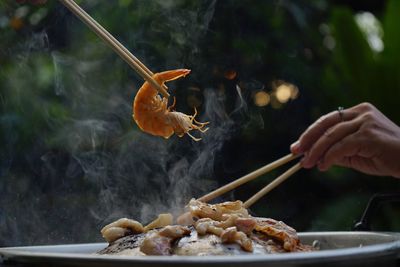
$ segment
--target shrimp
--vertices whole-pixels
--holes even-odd
[[[198,141],[202,138],[196,138],[188,132],[192,130],[198,130],[203,133],[209,129],[204,127],[209,123],[204,121],[204,123],[196,121],[197,110],[195,109],[194,115],[188,115],[180,112],[172,111],[175,104],[175,98],[173,104],[168,107],[168,99],[159,95],[157,90],[154,88],[146,81],[139,90],[133,102],[133,118],[141,130],[150,134],[163,137],[167,139],[175,133],[180,137],[187,133],[193,140]],[[153,77],[161,86],[166,82],[174,80],[185,76],[191,71],[187,69],[177,69],[154,74]]]

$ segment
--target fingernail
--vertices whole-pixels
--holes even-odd
[[[299,141],[294,142],[293,144],[291,144],[290,148],[292,152],[292,153],[296,154],[300,153],[300,145]]]

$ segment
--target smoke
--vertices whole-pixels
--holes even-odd
[[[196,57],[198,57],[201,49],[198,45],[200,40],[207,32],[209,28],[209,25],[214,15],[216,0],[206,1],[202,1],[193,5],[192,9],[180,9],[173,5],[167,5],[168,1],[157,1],[162,8],[162,15],[165,19],[166,23],[157,24],[158,26],[154,25],[154,27],[160,27],[161,25],[160,31],[170,32],[170,39],[171,41],[168,46],[169,47],[166,60],[167,68],[170,66],[178,66],[187,61],[192,62],[196,62]],[[185,53],[186,55],[182,58],[182,51],[191,51]],[[171,29],[175,29],[172,32]]]
[[[130,34],[130,42],[141,46],[143,49],[136,52],[139,57],[147,60],[146,62],[155,67],[157,71],[179,67],[188,64],[190,65],[196,63],[202,51],[201,42],[203,37],[208,33],[210,24],[213,19],[217,0],[197,1],[186,1],[182,0],[172,1],[156,0],[158,1],[136,1],[136,9],[146,11],[150,9],[157,10],[157,16],[154,16],[148,25],[144,25],[142,29],[138,31],[132,31]],[[161,56],[164,60],[164,64],[160,65],[159,59]],[[141,16],[140,12],[135,16]]]
[[[16,54],[18,61],[17,61],[22,68],[24,65],[32,54],[32,53],[39,52],[47,52],[49,49],[50,44],[49,43],[49,39],[46,31],[42,30],[44,31],[37,32],[33,32],[30,39],[28,40],[17,44],[15,48],[8,48],[11,49],[7,52],[13,53],[17,52]]]
[[[205,97],[203,120],[210,120],[210,130],[202,135],[201,142],[193,142],[188,137],[180,138],[176,137],[166,140],[140,132],[136,132],[120,144],[120,148],[114,156],[110,157],[112,162],[108,161],[110,168],[107,176],[96,173],[93,177],[99,181],[104,186],[100,189],[99,206],[91,210],[94,217],[100,220],[108,222],[126,216],[138,219],[143,222],[147,222],[153,219],[160,213],[170,212],[177,215],[181,212],[184,206],[191,198],[200,196],[215,187],[214,165],[216,156],[222,147],[225,141],[231,137],[235,127],[235,123],[231,117],[233,113],[227,115],[224,105],[224,95],[218,95],[214,89],[206,89],[204,93]],[[96,161],[80,157],[79,161],[86,165],[91,166],[85,172],[88,176],[90,171],[98,164],[88,164]],[[246,109],[246,104],[238,94],[237,108],[234,112],[240,112]],[[95,153],[91,156],[96,157]]]

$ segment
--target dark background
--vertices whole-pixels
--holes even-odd
[[[176,97],[178,111],[190,113],[197,107],[202,121],[210,121],[210,129],[200,142],[174,136],[167,140],[141,132],[132,120],[131,104],[143,81],[106,45],[56,0],[39,6],[7,0],[0,3],[0,246],[52,244],[102,241],[99,230],[103,225],[121,217],[135,218],[145,223],[161,212],[178,212],[191,197],[197,197],[287,154],[291,143],[318,117],[341,106],[348,107],[366,101],[373,103],[395,122],[400,123],[398,101],[400,94],[400,1],[246,1],[129,0],[109,1],[77,1],[85,9],[151,69],[155,72],[182,67],[191,69],[192,73],[184,79],[169,84],[171,95]],[[375,193],[400,191],[400,182],[394,178],[368,176],[351,170],[335,167],[324,173],[314,170],[302,170],[253,206],[251,211],[258,215],[279,219],[301,231],[349,230],[360,217],[369,198]],[[400,231],[399,205],[389,204],[381,208],[373,222],[373,230]],[[244,201],[284,170],[284,167],[224,196],[221,200],[239,199]]]

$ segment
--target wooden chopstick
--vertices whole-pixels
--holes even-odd
[[[107,44],[126,62],[145,80],[151,84],[155,88],[165,97],[169,98],[169,94],[166,90],[166,86],[160,86],[152,77],[153,73],[138,59],[116,39],[96,21],[77,4],[72,0],[59,0],[65,6],[73,13],[93,31]]]
[[[285,156],[254,171],[232,182],[213,191],[199,198],[198,199],[198,200],[203,202],[207,202],[229,191],[234,189],[239,186],[252,180],[268,172],[285,164],[290,161],[295,159],[299,157],[300,155],[289,154]]]
[[[245,202],[244,205],[245,208],[248,208],[265,195],[284,181],[296,172],[302,168],[300,164],[301,163],[296,164],[281,175],[275,179],[270,183],[254,195]]]

